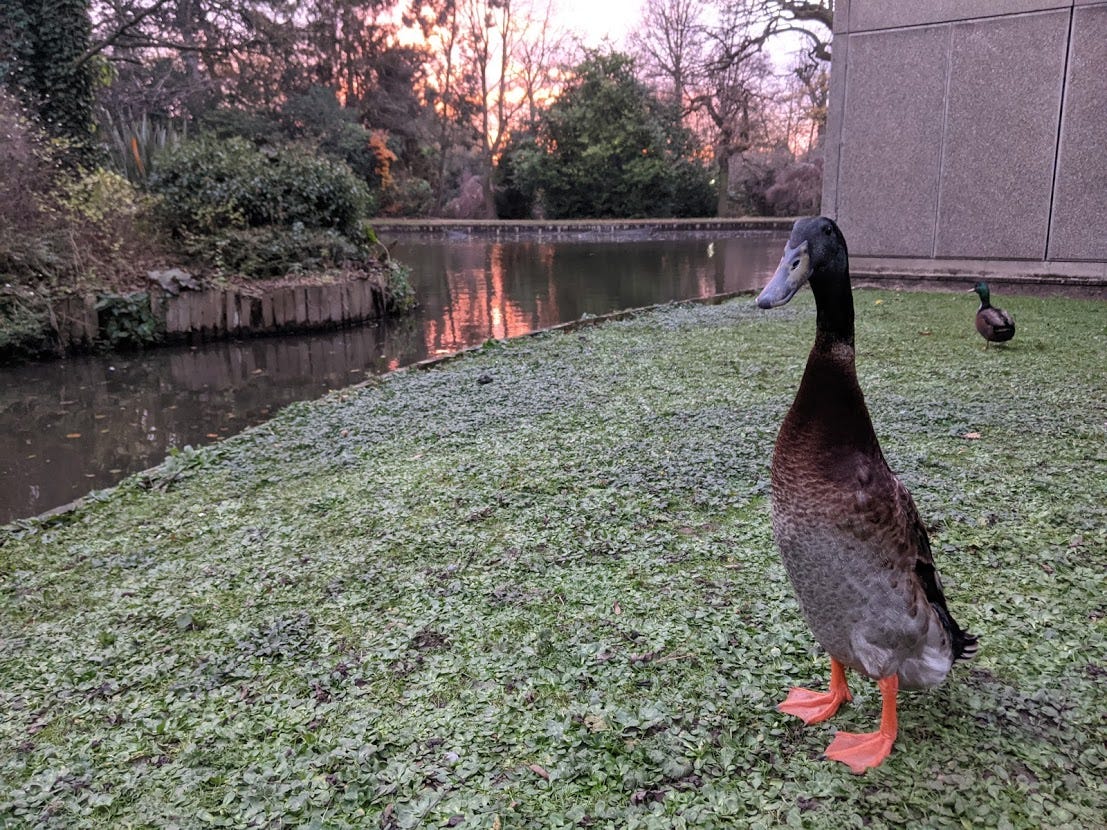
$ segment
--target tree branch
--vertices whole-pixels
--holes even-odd
[[[118,29],[101,41],[91,46],[74,64],[74,69],[79,68],[94,57],[120,40],[131,30],[144,20],[167,4],[170,0],[156,0],[151,6],[137,14],[129,21],[123,23]]]

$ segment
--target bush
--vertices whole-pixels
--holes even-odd
[[[186,240],[185,247],[190,254],[211,264],[219,271],[255,279],[278,278],[291,273],[325,270],[350,265],[363,265],[370,259],[367,248],[332,229],[310,229],[297,222],[290,228],[269,226],[261,228],[231,229],[213,236],[194,236]]]
[[[552,218],[608,218],[710,215],[712,202],[709,170],[697,160],[700,148],[693,133],[682,125],[679,110],[663,103],[635,76],[633,59],[628,55],[607,51],[592,52],[573,70],[559,98],[540,116],[539,144],[546,152],[533,164],[525,158],[518,159],[513,182],[521,193],[542,193],[541,209]]]
[[[782,216],[795,216],[816,214],[820,212],[823,171],[823,161],[820,156],[810,161],[796,161],[777,171],[773,183],[765,193],[765,198],[773,215]]]
[[[149,294],[143,290],[124,294],[102,294],[97,298],[96,307],[101,336],[111,348],[139,348],[159,341],[164,333],[151,308]]]
[[[410,282],[410,268],[390,259],[385,265],[385,272],[384,286],[386,290],[386,311],[393,313],[400,313],[408,311],[415,307],[416,301],[415,291]]]
[[[365,187],[344,163],[321,158],[293,145],[264,152],[242,139],[203,138],[182,143],[162,156],[150,180],[150,188],[163,198],[162,213],[170,229],[177,233],[216,234],[227,229],[242,229],[299,224],[311,229],[334,229],[347,234],[356,234],[369,204]]]
[[[434,194],[430,183],[424,179],[405,175],[394,177],[391,187],[381,193],[380,215],[395,216],[421,216],[429,213],[434,201]]]
[[[154,158],[183,139],[187,125],[185,121],[179,127],[170,121],[155,121],[145,114],[135,120],[113,117],[110,113],[102,112],[99,127],[112,167],[136,186],[144,186],[150,173]]]
[[[60,182],[57,196],[58,202],[72,213],[98,225],[122,220],[127,217],[136,218],[148,208],[141,195],[125,176],[101,167],[74,177],[67,178]]]
[[[62,166],[41,130],[24,115],[14,98],[0,90],[0,176],[0,272],[5,282],[47,290],[71,291],[90,279],[113,286],[139,282],[146,263],[160,255],[160,240],[145,220],[150,208],[143,198],[122,176],[98,168],[70,170]]]
[[[817,151],[807,159],[796,159],[787,148],[778,148],[769,152],[750,152],[735,157],[732,161],[730,197],[733,208],[740,214],[775,216],[793,216],[814,214],[820,212],[823,163],[821,156]]]
[[[13,291],[0,289],[0,361],[12,356],[27,356],[39,354],[50,349],[53,345],[49,320],[49,307],[43,298],[32,295],[28,296],[21,296]]]

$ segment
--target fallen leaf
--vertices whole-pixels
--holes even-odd
[[[534,764],[530,764],[528,768],[533,772],[548,782],[550,779],[549,773],[541,766],[536,763]]]
[[[594,714],[592,715],[585,716],[584,721],[585,726],[592,732],[602,732],[607,731],[609,727],[603,716]]]
[[[613,606],[613,613],[617,615],[622,615],[622,609],[620,603],[616,600]]]
[[[978,432],[968,432],[962,435],[963,438],[971,440],[976,440],[981,438],[981,434]]]
[[[68,439],[76,439],[81,437],[81,433],[77,432],[72,432],[74,433],[69,433],[64,436]]]

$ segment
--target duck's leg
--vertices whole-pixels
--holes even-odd
[[[878,681],[882,696],[882,713],[880,727],[876,732],[858,734],[839,731],[825,753],[828,758],[848,764],[854,773],[862,773],[868,768],[878,766],[889,754],[897,734],[898,726],[896,707],[896,701],[898,690],[898,677],[894,675]]]
[[[794,687],[790,690],[786,700],[777,706],[779,711],[799,717],[807,724],[819,723],[828,719],[836,713],[842,702],[851,700],[852,696],[848,688],[843,664],[831,657],[831,674],[829,692],[822,693],[802,688]]]

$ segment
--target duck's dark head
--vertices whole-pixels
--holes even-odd
[[[990,291],[987,283],[983,281],[978,281],[972,290],[978,295],[983,306],[987,307],[990,303]]]
[[[844,280],[848,289],[848,255],[845,239],[835,222],[828,218],[820,216],[799,219],[795,222],[776,272],[757,298],[757,305],[763,309],[775,308],[788,303],[805,283],[811,282],[814,289],[819,281]]]

